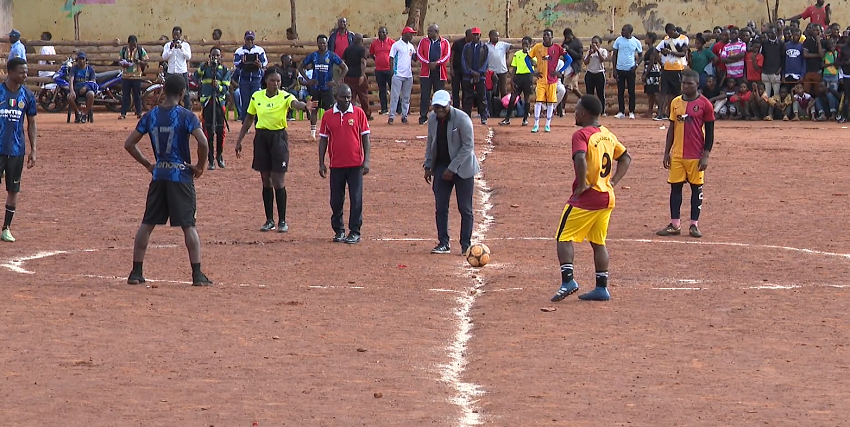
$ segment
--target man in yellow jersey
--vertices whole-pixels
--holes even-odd
[[[593,248],[596,273],[596,287],[593,291],[580,295],[579,300],[606,301],[611,298],[607,287],[609,256],[605,244],[610,216],[615,204],[613,188],[622,180],[628,170],[631,159],[625,148],[609,130],[598,125],[598,119],[603,110],[600,100],[593,95],[585,95],[579,100],[575,111],[576,125],[582,127],[572,136],[572,150],[576,176],[573,186],[573,193],[564,209],[556,236],[562,283],[552,301],[557,302],[578,291],[579,287],[573,276],[574,247],[572,242],[581,242],[587,239]],[[612,170],[614,161],[618,162],[616,170]]]
[[[571,65],[572,59],[560,45],[553,44],[553,33],[550,28],[543,31],[543,42],[532,47],[528,54],[536,64],[536,70],[534,74],[537,78],[537,83],[534,115],[535,122],[531,132],[536,134],[539,129],[540,113],[545,102],[547,110],[547,118],[544,130],[550,132],[551,121],[557,101],[557,84],[564,70]],[[558,59],[564,59],[564,67],[557,69]]]
[[[252,168],[260,173],[263,187],[262,194],[266,220],[260,231],[271,231],[276,228],[273,216],[274,201],[277,201],[279,220],[277,228],[278,232],[288,232],[288,226],[285,220],[286,214],[287,197],[284,178],[288,169],[289,151],[287,133],[287,116],[290,109],[307,111],[307,104],[296,99],[294,95],[280,89],[281,77],[277,69],[271,68],[265,72],[266,89],[255,92],[247,109],[247,120],[243,121],[236,145],[236,156],[241,159],[242,141],[256,117],[257,122],[254,143]]]
[[[714,127],[715,117],[712,103],[698,92],[699,76],[694,70],[686,70],[682,75],[682,87],[683,95],[674,99],[671,104],[670,122],[668,130],[663,161],[664,168],[669,170],[668,182],[671,186],[670,203],[671,221],[667,227],[657,232],[659,236],[681,235],[680,214],[684,183],[689,182],[691,189],[691,224],[688,233],[693,237],[702,237],[698,224],[703,198],[704,172],[708,165],[708,160],[714,141]]]

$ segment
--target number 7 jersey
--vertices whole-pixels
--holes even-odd
[[[586,152],[587,173],[585,177],[577,176],[572,187],[574,193],[580,179],[585,179],[590,188],[577,197],[570,197],[569,205],[586,210],[612,209],[615,205],[615,198],[613,188],[610,183],[613,173],[613,163],[625,153],[626,149],[618,140],[616,136],[604,127],[587,126],[575,132],[572,139],[572,153],[573,159],[579,153]]]

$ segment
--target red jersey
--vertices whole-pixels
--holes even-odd
[[[342,57],[345,50],[349,47],[348,34],[347,32],[343,32],[339,31],[341,32],[337,32],[336,38],[334,46],[334,52],[337,56]]]
[[[806,19],[810,19],[810,24],[819,24],[824,30],[827,26],[826,21],[826,12],[825,7],[819,8],[815,5],[809,5],[804,11],[801,15],[801,18]]]
[[[577,176],[572,187],[573,193],[578,185],[579,179],[583,179],[591,187],[577,197],[571,197],[568,203],[572,206],[586,210],[597,210],[614,208],[615,204],[614,190],[611,184],[611,180],[613,176],[613,162],[617,160],[626,152],[626,148],[619,142],[614,134],[604,127],[587,126],[577,131],[572,136],[572,147],[573,159],[577,153],[585,153],[587,172],[585,176]]]
[[[384,40],[376,39],[370,44],[369,53],[375,57],[375,71],[390,71],[391,67],[389,53],[392,46],[395,42],[389,37]]]
[[[746,77],[748,81],[754,82],[758,82],[762,81],[761,77],[763,64],[764,64],[764,56],[759,53],[755,54],[751,52],[747,52],[745,56],[745,61]]]
[[[724,47],[726,46],[726,43],[721,42],[717,42],[712,46],[711,50],[717,58],[720,58]],[[720,61],[716,63],[715,62],[715,66],[718,71],[726,72],[726,64]]]
[[[704,127],[705,122],[715,122],[714,108],[712,103],[700,94],[695,100],[685,101],[681,95],[673,100],[670,107],[670,124],[673,128],[674,132],[673,144],[671,150],[671,158],[682,159],[700,159],[704,153],[705,146]]]
[[[361,140],[361,136],[371,133],[367,118],[362,108],[350,105],[347,111],[341,112],[335,104],[331,111],[324,114],[319,132],[320,136],[328,139],[328,153],[330,161],[330,168],[339,168],[358,167],[363,165],[365,157]]]
[[[536,64],[536,71],[545,77],[548,84],[557,84],[558,78],[556,74],[558,61],[564,56],[566,52],[561,45],[555,44],[547,47],[542,43],[538,43],[529,50],[528,55]]]

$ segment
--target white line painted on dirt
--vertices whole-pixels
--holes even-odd
[[[473,319],[470,314],[480,289],[485,283],[480,271],[468,266],[464,266],[464,274],[472,278],[472,284],[465,292],[461,292],[457,299],[459,306],[455,311],[458,327],[449,346],[450,363],[442,367],[442,380],[452,385],[457,394],[450,401],[461,409],[461,415],[457,423],[458,427],[467,427],[481,424],[481,417],[474,408],[476,397],[482,394],[481,386],[463,381],[463,375],[468,362],[466,355],[468,343],[472,336]],[[493,223],[493,218],[490,212],[492,205],[490,201],[491,190],[485,179],[483,170],[477,178],[477,191],[481,208],[478,212],[482,219],[477,225],[472,236],[474,242],[484,241],[487,232]],[[493,149],[493,129],[489,127],[484,146],[480,152],[479,161],[482,165]]]
[[[84,250],[65,251],[63,250],[51,251],[44,251],[28,256],[9,259],[0,262],[0,267],[3,267],[20,274],[35,274],[35,272],[27,270],[23,266],[25,262],[33,260],[40,259],[62,254],[77,252],[94,252],[98,249],[88,249]]]

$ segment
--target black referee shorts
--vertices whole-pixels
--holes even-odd
[[[288,171],[289,159],[289,153],[287,133],[285,129],[278,130],[256,129],[256,134],[254,140],[254,146],[252,168],[259,172],[271,172],[282,173]]]
[[[0,183],[5,176],[6,182],[6,188],[7,192],[15,193],[20,192],[20,183],[25,160],[24,161],[25,156],[10,156],[0,155],[0,171],[4,172],[0,174]]]
[[[150,183],[147,197],[146,208],[142,223],[149,225],[158,225],[165,224],[170,218],[170,225],[174,227],[195,227],[196,207],[196,196],[194,184],[162,180],[155,180]]]
[[[514,76],[513,83],[515,88],[514,92],[525,96],[529,96],[533,93],[534,87],[534,83],[532,74],[518,74]]]
[[[312,89],[310,94],[313,101],[318,102],[318,108],[325,110],[330,110],[333,106],[335,102],[334,97],[334,92],[332,88],[322,90],[316,89]]]

